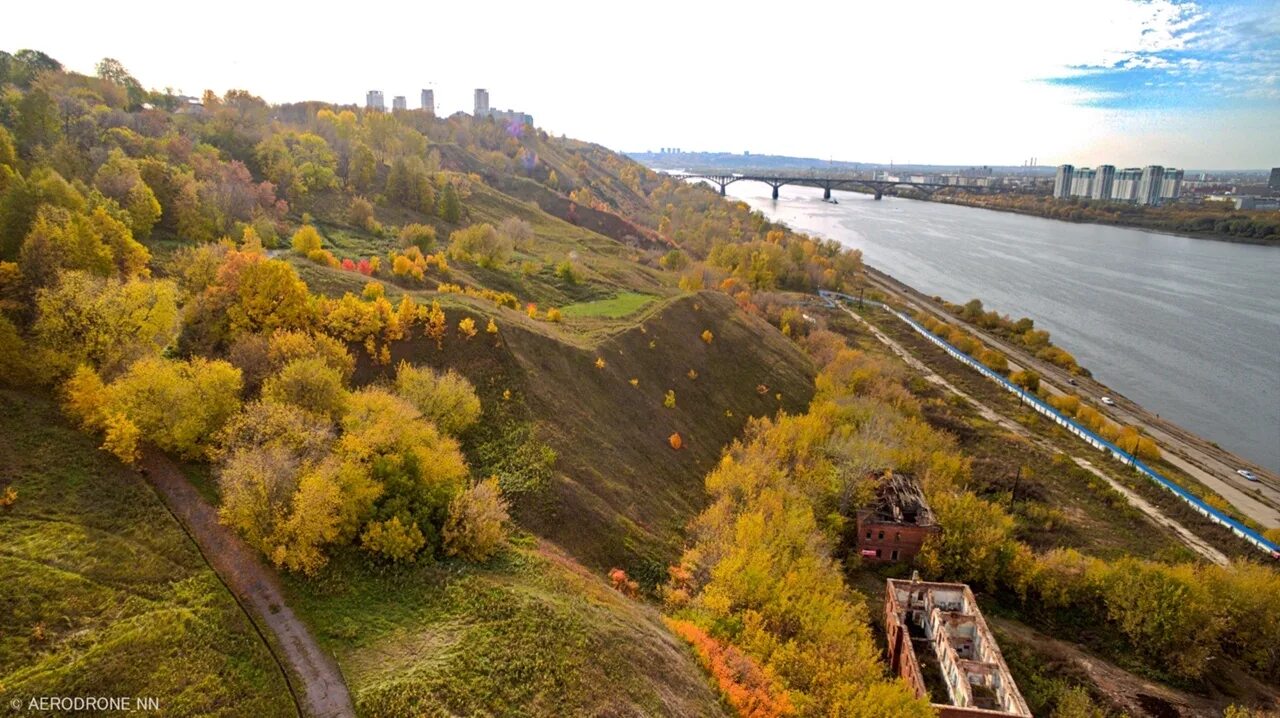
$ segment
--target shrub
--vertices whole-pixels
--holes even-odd
[[[731,645],[719,642],[689,621],[667,619],[668,626],[679,636],[692,646],[703,668],[712,676],[725,700],[739,716],[755,718],[770,718],[794,715],[795,711],[787,692],[776,685],[754,660]]]
[[[423,417],[432,422],[444,433],[452,435],[460,434],[476,422],[481,415],[481,404],[471,383],[452,369],[443,374],[437,373],[428,367],[418,367],[402,361],[397,368],[395,386],[396,394],[407,400],[420,411]]]
[[[562,322],[562,315],[559,309],[554,307],[548,309],[546,313],[546,320],[553,323],[558,323]]]
[[[392,516],[389,520],[369,522],[361,536],[361,546],[366,550],[392,560],[410,562],[414,560],[418,552],[424,547],[426,540],[419,526],[410,520],[407,525],[401,522],[399,516]]]
[[[471,561],[484,561],[496,554],[506,540],[506,523],[508,519],[508,505],[502,496],[497,477],[491,477],[476,484],[456,496],[451,503],[443,532],[445,549],[449,555],[458,556]]]
[[[664,394],[663,405],[669,409],[674,409],[676,406],[676,398],[674,390],[669,390]]]
[[[485,268],[496,268],[506,263],[514,249],[510,239],[498,233],[494,227],[486,222],[452,232],[450,237],[449,256],[456,260],[473,262]]]
[[[308,224],[301,227],[292,237],[291,242],[291,246],[294,252],[300,255],[310,257],[312,252],[320,250],[322,246],[322,238],[314,227]]]
[[[350,224],[356,227],[370,231],[374,231],[377,226],[372,205],[368,200],[362,197],[353,198],[349,207],[347,217]]]
[[[615,567],[609,571],[608,576],[612,587],[616,590],[625,595],[633,597],[637,595],[639,590],[639,583],[631,579],[623,569]]]
[[[415,247],[423,254],[428,254],[434,250],[438,238],[434,226],[412,223],[402,228],[398,236],[399,245],[403,248]]]
[[[714,339],[714,335],[709,329],[705,329],[700,335],[702,340],[708,345],[712,343]]]
[[[465,317],[459,321],[458,327],[459,333],[468,339],[473,338],[477,333],[477,331],[474,319],[470,317]]]

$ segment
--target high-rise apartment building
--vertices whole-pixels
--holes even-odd
[[[1111,165],[1101,165],[1095,171],[1090,197],[1094,199],[1103,200],[1108,200],[1112,199],[1113,184],[1116,171],[1115,167]]]
[[[489,112],[489,94],[487,90],[482,88],[477,88],[474,92],[474,116],[478,118],[486,116]]]
[[[1088,168],[1080,168],[1075,170],[1072,174],[1070,189],[1070,197],[1076,197],[1087,198],[1091,196],[1095,177],[1095,170]]]
[[[429,114],[434,115],[435,104],[434,101],[434,93],[432,89],[421,89],[421,109]]]
[[[1053,194],[1054,198],[1064,199],[1070,196],[1074,170],[1074,166],[1069,164],[1063,164],[1058,167],[1055,179]]]
[[[1271,168],[1268,186],[1269,189],[1275,191],[1280,191],[1280,167]]]
[[[366,95],[366,109],[370,110],[379,111],[385,110],[384,98],[381,90],[369,90]]]
[[[1161,183],[1159,198],[1161,201],[1170,200],[1177,200],[1180,196],[1182,182],[1184,174],[1184,170],[1176,170],[1169,168],[1165,169]]]
[[[1110,200],[1130,202],[1136,201],[1138,194],[1138,188],[1143,171],[1139,168],[1126,168],[1115,173],[1110,196]]]
[[[393,99],[393,110],[407,110],[407,100],[405,96],[395,96]]]
[[[1136,201],[1141,205],[1159,205],[1164,172],[1164,167],[1152,165],[1144,168],[1139,182]]]

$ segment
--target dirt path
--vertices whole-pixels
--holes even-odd
[[[1109,388],[1087,377],[1073,377],[1061,368],[1027,354],[1023,349],[966,322],[963,327],[987,345],[1004,353],[1012,364],[1032,368],[1041,375],[1043,383],[1054,393],[1073,393],[1089,399],[1101,411],[1122,423],[1138,426],[1160,446],[1167,461],[1218,493],[1245,515],[1267,527],[1280,526],[1280,477],[1217,446],[1176,425],[1153,414]],[[954,324],[957,319],[937,308],[928,297],[880,272],[868,268],[868,277],[874,285],[901,298],[911,306]],[[1250,468],[1262,479],[1259,483],[1249,482],[1235,473],[1236,468]],[[1098,401],[1104,395],[1112,397],[1117,405],[1109,408]],[[1074,378],[1076,386],[1069,384]]]
[[[897,342],[885,334],[880,329],[842,305],[839,307],[869,330],[877,339],[906,362],[910,366],[921,372],[927,380],[963,398],[975,407],[981,416],[1053,453],[1059,450],[1046,441],[1032,434],[1026,427],[994,410],[959,388],[931,369]],[[1209,561],[1222,566],[1229,565],[1230,561],[1227,556],[1181,524],[1164,514],[1157,508],[1082,457],[1072,454],[1068,454],[1075,463],[1103,480],[1156,525],[1172,531],[1183,543]]]
[[[169,508],[196,542],[205,558],[242,605],[252,612],[255,623],[272,634],[275,644],[268,647],[286,667],[290,684],[304,713],[312,718],[342,718],[355,715],[351,699],[336,663],[323,651],[305,626],[285,604],[281,588],[274,572],[262,564],[256,553],[229,529],[218,522],[215,509],[201,496],[172,461],[158,452],[149,452],[142,461],[143,472]]]

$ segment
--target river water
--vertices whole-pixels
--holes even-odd
[[[887,197],[880,201],[859,193],[833,192],[839,204],[821,202],[821,189],[783,186],[779,200],[772,200],[770,187],[753,181],[730,184],[727,193],[791,227],[862,250],[866,262],[927,294],[962,303],[977,296],[989,308],[1015,317],[1028,316],[1100,380],[1145,407],[1274,471],[1280,471],[1280,249],[1180,237],[1124,228],[1071,223],[1002,212]]]

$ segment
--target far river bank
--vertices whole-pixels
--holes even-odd
[[[1073,224],[1092,225],[1126,228],[1166,235],[1223,242],[1280,248],[1280,233],[1263,238],[1244,236],[1215,232],[1184,231],[1100,217],[1073,219],[1069,217],[1054,217],[1034,209],[986,204],[982,200],[988,195],[928,196],[885,195],[903,199],[943,204],[1008,213]],[[855,194],[870,195],[870,193],[860,190],[848,190]]]

